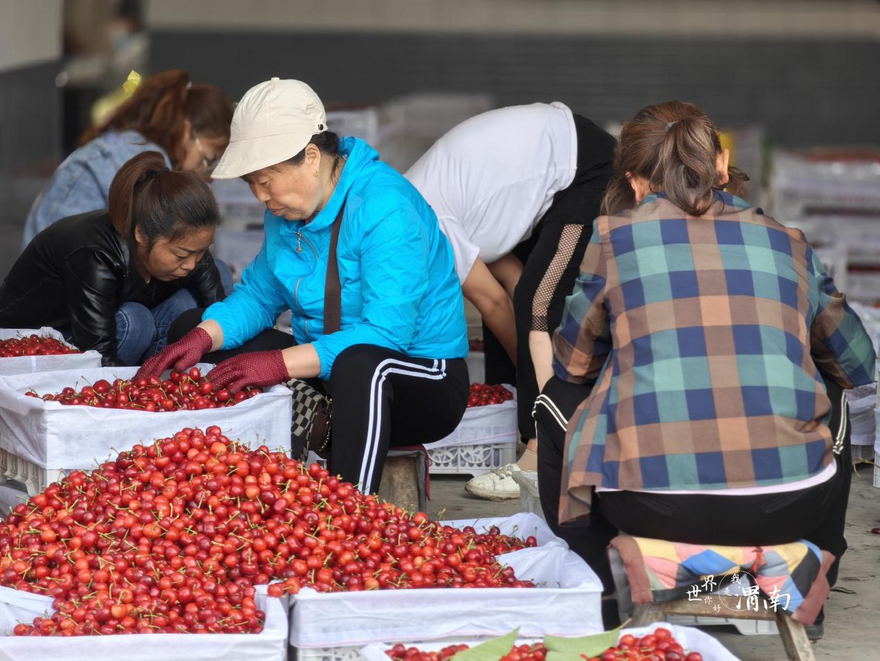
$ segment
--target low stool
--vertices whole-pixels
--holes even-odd
[[[407,446],[390,449],[386,456],[378,496],[382,499],[406,510],[413,511],[425,511],[427,507],[429,478],[427,469],[428,455],[426,449],[421,446]]]
[[[788,659],[811,661],[814,657],[804,624],[812,624],[829,594],[827,572],[834,559],[831,554],[804,540],[785,544],[762,546],[732,546],[688,544],[621,534],[609,543],[609,558],[621,620],[631,617],[633,626],[643,626],[660,621],[669,621],[669,616],[707,617],[740,620],[775,621]]]
[[[739,597],[727,596],[715,596],[713,600],[724,608],[724,617],[734,619],[775,621],[777,625],[787,658],[792,661],[813,661],[814,657],[811,644],[807,636],[804,625],[794,620],[781,610],[775,611],[767,608],[761,603],[758,612],[737,610],[736,603]],[[701,601],[695,602],[685,598],[667,602],[635,605],[631,623],[631,627],[640,627],[661,621],[668,621],[668,616],[675,615],[718,617],[713,605],[705,604]]]

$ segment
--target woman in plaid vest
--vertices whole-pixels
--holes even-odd
[[[608,189],[574,290],[554,338],[554,376],[537,403],[541,504],[551,526],[581,552],[609,584],[604,548],[617,529],[632,535],[695,544],[745,545],[786,543],[805,538],[838,556],[843,552],[842,522],[847,496],[841,486],[847,472],[836,460],[847,432],[841,390],[873,381],[875,356],[871,340],[800,231],[786,228],[740,198],[746,176],[731,166],[710,118],[692,104],[674,101],[644,108],[623,129],[615,160],[615,178]],[[834,408],[839,423],[829,427]]]

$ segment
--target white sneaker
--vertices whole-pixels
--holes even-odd
[[[490,500],[503,500],[519,498],[520,494],[520,486],[513,480],[512,473],[521,471],[517,464],[509,464],[482,475],[473,478],[466,483],[465,488],[468,492],[480,498]]]

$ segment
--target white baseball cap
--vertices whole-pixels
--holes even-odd
[[[323,104],[310,86],[298,80],[281,80],[274,76],[271,80],[259,84],[249,90],[237,105],[232,119],[229,144],[211,176],[215,179],[233,179],[281,163],[295,156],[305,148],[313,136],[327,130],[326,116]]]

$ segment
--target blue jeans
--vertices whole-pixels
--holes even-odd
[[[214,262],[220,276],[221,283],[223,287],[224,291],[227,296],[232,292],[234,285],[233,277],[229,266],[225,261],[215,258]]]
[[[166,346],[168,326],[182,313],[198,306],[190,291],[182,289],[152,309],[148,309],[143,305],[131,302],[123,303],[115,313],[117,348],[116,357],[125,364],[135,366],[139,365],[147,358],[157,353]]]

